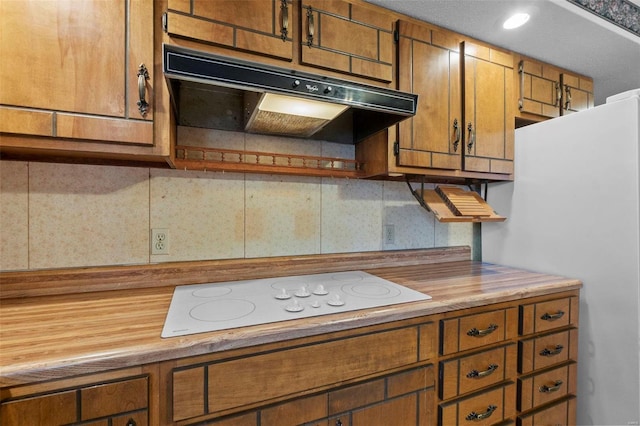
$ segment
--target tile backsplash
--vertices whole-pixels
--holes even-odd
[[[7,271],[109,265],[143,264],[160,262],[386,250],[474,244],[472,224],[440,224],[416,202],[404,182],[232,173],[185,171],[148,168],[0,161],[0,271]],[[305,154],[344,157],[353,156],[353,146],[320,142],[298,141]],[[169,236],[169,255],[151,255],[150,232],[151,228],[167,228]],[[291,140],[248,135],[242,142],[256,151],[266,143],[272,150],[274,144],[292,144]],[[183,128],[180,135],[192,144],[202,143],[204,138],[221,137],[210,132]],[[384,244],[383,226],[394,224],[395,244]]]

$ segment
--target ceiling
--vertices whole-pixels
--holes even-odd
[[[640,88],[640,36],[576,5],[567,0],[365,0],[371,3],[435,24],[492,44],[594,78],[595,105],[605,103],[607,97],[625,91]],[[525,26],[513,30],[503,30],[502,23],[506,17],[516,11],[527,11],[532,17]],[[615,0],[614,2],[632,3],[632,13],[640,11],[640,0]],[[631,16],[632,22],[640,23],[640,16]]]

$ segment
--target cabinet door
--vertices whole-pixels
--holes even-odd
[[[291,0],[192,0],[169,0],[166,23],[167,33],[173,36],[183,37],[230,48],[291,61],[293,53]]]
[[[0,90],[0,132],[27,135],[148,145],[153,145],[153,112],[149,95],[152,80],[144,75],[138,80],[139,65],[144,64],[150,74],[153,70],[153,3],[140,0],[111,2],[97,0],[78,2],[73,0],[43,1],[0,1],[0,18],[5,36],[0,38],[0,50],[4,59],[0,62],[0,79],[4,90]],[[141,111],[137,104],[140,98],[139,81],[149,110]]]
[[[560,77],[562,88],[562,110],[561,115],[566,115],[570,113],[576,112],[588,109],[594,107],[593,88],[593,81],[588,78],[575,75],[568,73],[563,73]]]
[[[361,5],[339,0],[302,0],[301,7],[302,33],[301,38],[301,60],[303,64],[366,77],[389,83],[393,78],[393,21],[389,14]]]
[[[462,126],[460,90],[458,42],[454,35],[403,21],[398,21],[399,36],[398,89],[418,94],[418,104],[416,116],[401,122],[398,126],[398,134],[397,165],[459,170],[461,166],[461,136]]]
[[[521,60],[518,65],[519,83],[519,108],[521,112],[529,113],[539,115],[543,117],[553,118],[560,116],[560,103],[562,93],[560,83],[560,74],[558,70],[549,65],[530,60]]]
[[[464,82],[463,92],[464,106],[464,126],[463,130],[464,152],[464,170],[469,171],[509,174],[513,172],[514,118],[513,100],[513,59],[511,54],[487,47],[464,42],[462,46],[464,58],[463,64]]]

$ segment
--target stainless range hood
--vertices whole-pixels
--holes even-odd
[[[163,48],[163,68],[168,84],[179,125],[234,131],[301,137],[344,143],[355,143],[416,114],[417,95],[333,78],[325,77],[218,56],[165,44]],[[319,109],[319,113],[308,112],[308,108]],[[305,105],[298,105],[298,101],[302,101]]]

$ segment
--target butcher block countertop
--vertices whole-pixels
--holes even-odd
[[[493,264],[471,261],[469,247],[451,247],[440,249],[430,249],[201,262],[30,272],[0,273],[0,387],[31,383],[227,350],[312,336],[490,304],[578,289],[583,285],[579,280],[521,270]],[[340,271],[362,270],[432,296],[430,300],[213,332],[164,339],[160,337],[175,285]]]

